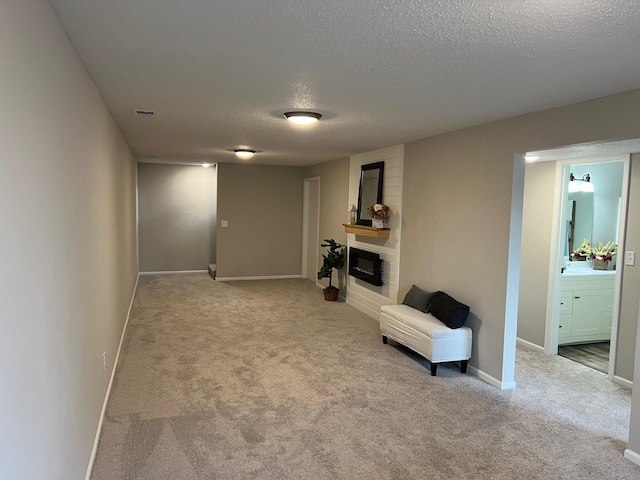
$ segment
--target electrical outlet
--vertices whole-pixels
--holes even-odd
[[[635,252],[633,251],[627,251],[625,255],[625,264],[629,266],[634,266],[635,264]]]
[[[221,223],[221,227],[228,227],[228,221],[226,220],[222,220]]]
[[[106,371],[106,352],[107,351],[103,352],[103,371]]]

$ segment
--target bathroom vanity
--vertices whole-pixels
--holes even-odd
[[[558,345],[606,341],[610,340],[611,332],[615,275],[616,271],[605,271],[593,270],[584,265],[577,266],[574,262],[562,275],[561,303]]]

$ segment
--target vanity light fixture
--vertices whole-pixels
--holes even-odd
[[[245,149],[235,149],[234,152],[237,157],[244,160],[249,159],[255,154],[255,150]]]
[[[590,181],[590,175],[586,174],[581,178],[576,178],[574,174],[570,172],[570,180],[568,190],[570,193],[579,192],[594,192],[595,190],[594,185]],[[582,183],[576,183],[580,181]]]
[[[285,112],[284,115],[289,121],[298,125],[309,125],[315,123],[323,116],[319,113],[307,111],[292,111],[290,112]]]

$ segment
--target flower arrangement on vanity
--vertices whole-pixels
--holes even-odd
[[[610,240],[606,245],[600,242],[597,248],[593,247],[588,240],[585,239],[579,247],[571,253],[572,260],[576,261],[584,261],[588,259],[592,261],[592,268],[595,270],[608,270],[608,262],[611,261],[617,252],[615,243]]]

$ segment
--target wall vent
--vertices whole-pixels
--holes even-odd
[[[155,118],[156,116],[156,112],[151,110],[137,109],[133,111],[133,112],[135,116],[143,118]]]

